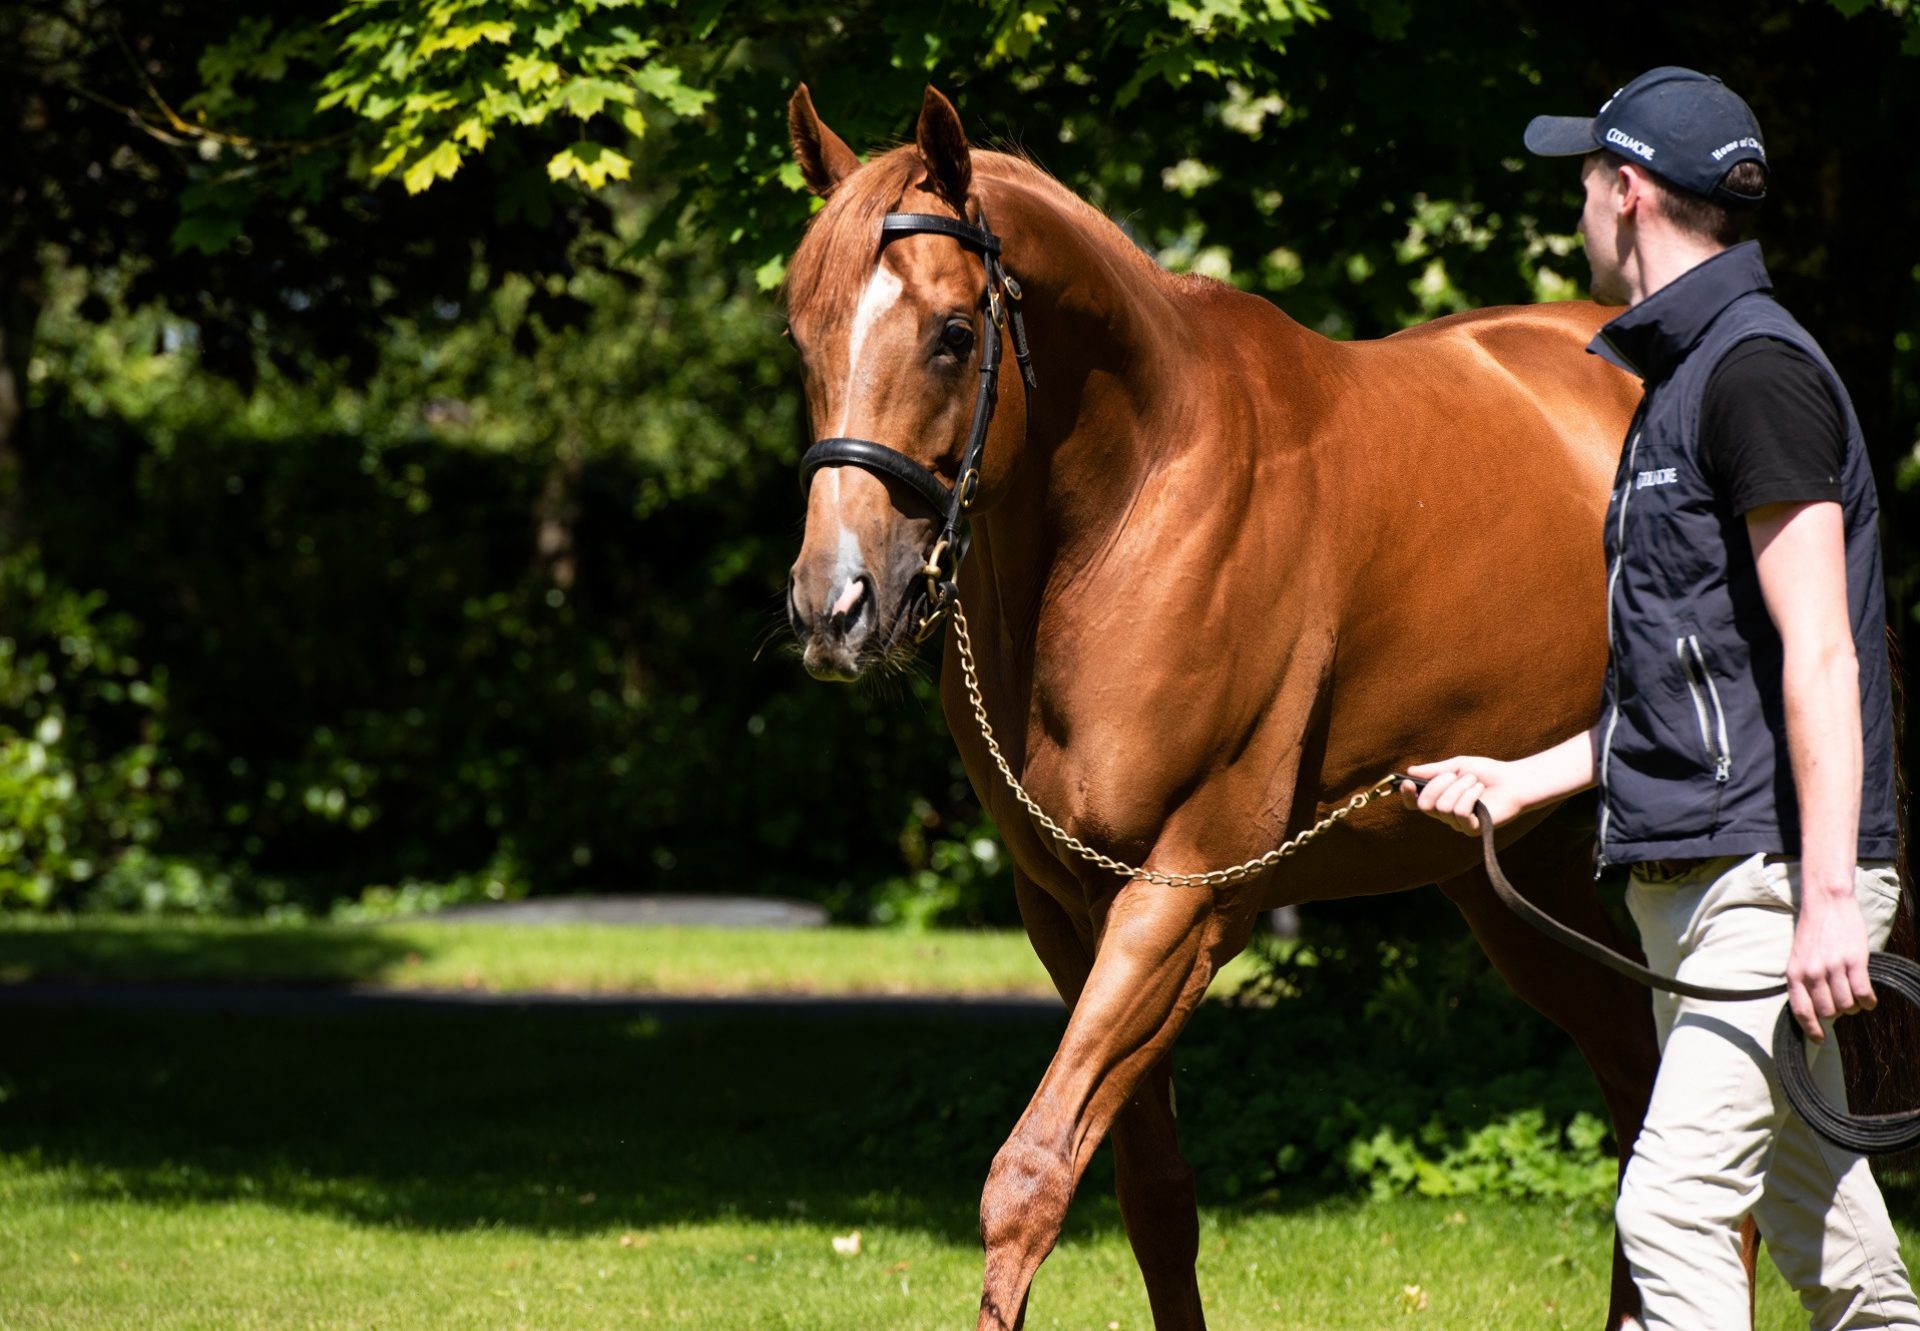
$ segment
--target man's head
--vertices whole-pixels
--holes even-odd
[[[1677,67],[1662,67],[1643,74],[1615,93],[1594,117],[1537,117],[1527,126],[1525,145],[1538,156],[1583,156],[1582,181],[1587,194],[1580,227],[1593,270],[1592,295],[1611,304],[1630,300],[1649,260],[1684,256],[1687,265],[1737,240],[1745,220],[1766,193],[1765,151],[1758,124],[1747,105],[1715,78]]]

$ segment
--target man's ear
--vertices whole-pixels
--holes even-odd
[[[971,183],[971,153],[957,112],[949,100],[930,84],[927,89],[915,132],[916,143],[929,172],[929,186],[964,216]]]
[[[1643,220],[1657,208],[1656,196],[1659,188],[1638,168],[1629,164],[1621,164],[1614,169],[1619,212],[1623,219],[1630,219],[1636,222]]]
[[[790,132],[795,158],[809,187],[817,196],[826,197],[842,179],[860,167],[860,161],[842,139],[823,123],[816,110],[807,87],[803,82],[796,89],[789,102],[788,115]]]

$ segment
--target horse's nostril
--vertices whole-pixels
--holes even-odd
[[[861,574],[850,580],[833,605],[829,613],[830,626],[842,634],[849,632],[867,612],[872,600],[872,583],[869,575]]]

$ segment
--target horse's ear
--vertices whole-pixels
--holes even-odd
[[[945,96],[929,84],[915,131],[917,147],[929,170],[929,186],[964,215],[971,182],[971,154],[957,111]]]
[[[816,111],[807,86],[801,82],[790,99],[788,110],[789,127],[795,158],[810,189],[819,196],[826,197],[839,182],[861,166],[859,159],[841,138],[825,125]]]

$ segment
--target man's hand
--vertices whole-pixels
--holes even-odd
[[[1477,836],[1480,824],[1474,812],[1476,802],[1484,803],[1497,827],[1528,807],[1528,802],[1516,792],[1516,763],[1475,756],[1459,756],[1439,762],[1411,765],[1407,774],[1426,781],[1426,786],[1417,788],[1410,782],[1401,783],[1401,795],[1405,806],[1425,813],[1464,833]]]
[[[1407,773],[1428,783],[1417,791],[1411,782],[1402,782],[1401,793],[1406,807],[1424,812],[1469,835],[1478,835],[1479,823],[1473,812],[1476,801],[1485,803],[1496,827],[1526,811],[1590,787],[1594,782],[1598,727],[1572,735],[1553,747],[1511,762],[1469,755],[1407,767]]]
[[[1822,1022],[1877,1006],[1866,966],[1869,950],[1865,922],[1850,886],[1828,890],[1817,889],[1805,884],[1787,969],[1790,1008],[1808,1038],[1819,1044],[1826,1039]]]

